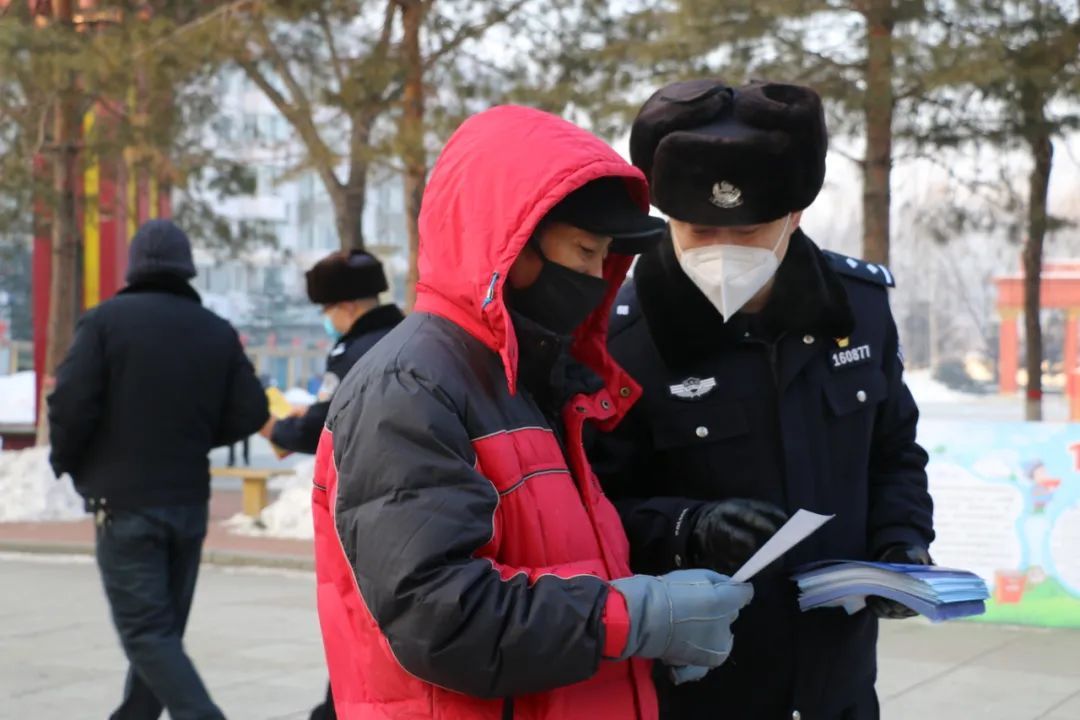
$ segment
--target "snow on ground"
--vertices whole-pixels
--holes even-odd
[[[21,522],[51,520],[76,520],[85,517],[83,502],[73,488],[70,478],[66,475],[58,482],[48,464],[48,448],[33,448],[29,450],[0,452],[0,522]]]
[[[314,458],[299,463],[290,474],[276,478],[270,482],[270,489],[281,491],[276,500],[263,510],[257,521],[241,513],[235,515],[224,523],[230,532],[243,535],[266,537],[305,539],[313,539],[313,523],[311,509],[311,486],[314,473]]]
[[[312,404],[316,401],[315,397],[302,388],[298,387],[292,387],[284,393],[284,397],[289,403],[295,407],[308,406]]]
[[[929,370],[916,370],[904,372],[904,379],[915,400],[918,404],[931,403],[943,403],[961,401],[970,401],[981,396],[968,394],[953,390],[938,381],[933,379]]]
[[[280,491],[278,498],[264,510],[258,522],[240,513],[224,522],[231,532],[251,536],[309,539],[313,537],[313,529],[311,511],[311,483],[314,471],[314,459],[306,459],[295,467],[293,473],[270,480],[270,489]],[[978,397],[955,391],[932,379],[928,371],[913,371],[905,374],[905,379],[918,403],[945,403],[978,401]]]
[[[0,424],[29,424],[34,422],[34,378],[34,372],[22,372],[11,375],[0,376]]]
[[[0,522],[76,519],[84,516],[82,501],[73,489],[70,478],[56,481],[47,463],[48,449],[36,448],[28,450],[0,452]],[[306,459],[295,467],[292,473],[272,480],[269,488],[279,492],[277,500],[265,509],[258,522],[239,513],[225,522],[230,531],[246,535],[306,539],[313,538],[311,510],[311,482],[314,470],[314,459]],[[0,423],[28,423],[33,421],[33,400],[34,378],[32,371],[0,377]],[[978,403],[979,397],[955,391],[932,379],[928,370],[906,372],[905,379],[918,404]],[[300,388],[293,388],[286,394],[291,404],[309,405],[315,399]]]

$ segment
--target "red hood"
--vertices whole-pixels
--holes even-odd
[[[419,274],[416,309],[440,315],[455,322],[502,357],[511,393],[516,387],[517,344],[502,290],[508,271],[543,216],[566,195],[594,179],[607,176],[625,177],[632,198],[644,209],[648,208],[648,186],[642,173],[594,135],[558,117],[533,109],[515,106],[500,106],[471,117],[453,134],[436,163],[423,198],[420,220]],[[606,350],[607,321],[612,302],[631,264],[632,257],[610,254],[603,269],[610,288],[604,302],[577,331],[573,354],[602,376],[609,388],[626,400],[636,399],[639,390],[610,359]]]

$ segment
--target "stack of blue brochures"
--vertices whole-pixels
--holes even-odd
[[[967,571],[930,566],[846,561],[823,561],[800,567],[794,576],[800,590],[799,604],[802,611],[823,607],[843,607],[851,614],[865,607],[866,596],[880,596],[899,602],[934,622],[982,614],[989,594],[986,584],[979,576]]]

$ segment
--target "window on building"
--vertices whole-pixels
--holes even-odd
[[[258,126],[260,139],[271,142],[275,140],[274,116],[267,114],[260,114],[258,117]]]
[[[275,182],[273,166],[260,165],[255,168],[257,194],[262,195],[273,194]]]
[[[251,113],[245,113],[242,117],[243,138],[248,141],[254,141],[259,139],[259,130],[258,115]]]
[[[226,275],[221,265],[217,265],[208,269],[207,276],[207,285],[210,291],[214,293],[223,294],[228,291],[228,287]]]
[[[220,140],[226,143],[232,142],[235,138],[235,127],[233,118],[226,116],[222,116],[217,122],[216,130]]]

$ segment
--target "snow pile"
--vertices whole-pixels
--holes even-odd
[[[32,424],[34,420],[34,403],[35,375],[33,371],[10,375],[0,376],[0,424]]]
[[[283,394],[285,398],[293,407],[304,407],[309,406],[315,403],[316,397],[312,395],[302,388],[298,387],[292,387]]]
[[[311,508],[311,494],[315,463],[312,457],[296,465],[291,474],[276,478],[270,482],[270,488],[281,491],[276,501],[265,508],[257,520],[240,513],[225,521],[225,526],[233,533],[251,536],[300,539],[313,539],[313,524]]]
[[[57,481],[48,463],[48,448],[33,448],[28,450],[0,452],[0,522],[21,522],[51,520],[75,520],[85,517],[83,501],[75,491],[69,477],[65,475],[61,480]]]
[[[934,403],[945,403],[963,400],[970,400],[972,396],[951,389],[933,378],[928,370],[904,372],[904,381],[911,392],[917,404]]]

